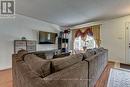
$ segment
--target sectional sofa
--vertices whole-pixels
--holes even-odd
[[[44,59],[44,57],[39,57],[33,53],[29,53],[25,51],[22,50],[17,53],[19,54],[13,54],[12,59],[13,59],[12,63],[13,75],[13,87],[94,87],[94,86],[101,75],[103,71],[107,64],[108,58],[108,50],[104,49],[105,48],[101,48],[99,49],[95,49],[86,51],[85,53],[77,54],[73,54],[69,56],[60,58],[52,59]]]

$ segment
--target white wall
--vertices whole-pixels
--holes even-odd
[[[16,15],[16,17],[14,20],[13,18],[7,19],[0,19],[0,70],[7,69],[7,68],[11,68],[12,64],[12,55],[14,52],[14,48],[13,41],[16,40],[20,39],[24,36],[25,37],[29,40],[34,40],[38,41],[37,36],[38,36],[38,32],[39,30],[51,32],[59,32],[60,29],[59,26],[52,24],[41,21],[27,17],[20,15]],[[37,50],[48,50],[55,49],[57,48],[57,44],[53,45],[38,45],[37,43]]]
[[[102,26],[101,27],[101,34],[102,46],[108,49],[109,49],[109,60],[120,62],[125,63],[125,23],[124,19],[120,18],[118,19],[116,19],[103,22]]]
[[[101,42],[102,40],[101,46],[108,49],[109,51],[109,60],[111,61],[115,61],[119,62],[124,63],[126,62],[125,55],[126,57],[125,52],[126,51],[125,48],[126,48],[125,45],[126,45],[125,42],[125,35],[126,23],[129,22],[130,22],[130,15],[128,16],[127,16],[119,18],[108,20],[104,21],[100,21],[96,22],[88,23],[81,25],[76,26],[72,28],[72,29],[84,27],[89,26],[100,24],[101,24]]]

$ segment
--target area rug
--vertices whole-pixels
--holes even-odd
[[[108,81],[107,87],[130,87],[130,70],[124,69],[118,68],[120,69],[116,68],[112,68],[114,69],[111,69]]]

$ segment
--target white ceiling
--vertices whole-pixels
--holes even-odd
[[[91,22],[96,21],[109,19],[118,17],[123,16],[130,14],[130,0],[16,0],[16,13],[19,14],[27,16],[41,20],[56,24],[61,26],[65,26],[78,24],[87,22]]]

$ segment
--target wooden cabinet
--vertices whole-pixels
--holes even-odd
[[[30,40],[15,40],[14,43],[14,53],[16,53],[20,50],[23,49],[28,51],[29,52],[35,52],[36,50],[36,41]]]

